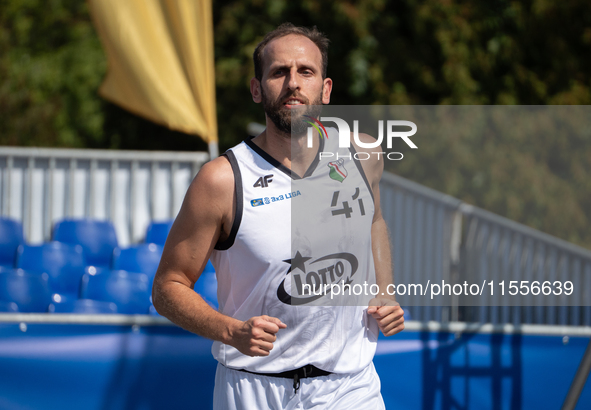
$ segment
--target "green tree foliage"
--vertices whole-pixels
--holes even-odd
[[[412,110],[402,106],[393,111],[403,113],[398,117],[414,121],[420,130],[411,138],[420,148],[411,151],[402,141],[392,149],[405,155],[402,161],[386,161],[387,168],[393,172],[488,210],[581,245],[591,248],[589,229],[591,221],[591,127],[589,120],[590,106],[462,106],[448,107],[447,113],[443,114],[443,106],[437,106],[439,115],[412,116]],[[422,111],[428,111],[423,105]]]
[[[198,138],[169,130],[127,112],[99,98],[97,92],[106,72],[107,64],[99,39],[93,27],[86,2],[81,0],[0,0],[0,145],[106,148],[131,149],[168,149],[207,150],[207,145]]]
[[[87,15],[86,4],[80,1],[1,0],[0,8],[0,143],[7,145],[68,146],[75,147],[100,146],[103,139],[103,104],[96,96],[96,90],[105,72],[105,60],[97,37]]]
[[[221,151],[244,139],[248,122],[265,122],[261,107],[251,101],[248,82],[253,75],[252,52],[265,33],[285,21],[308,26],[316,25],[331,38],[328,72],[335,84],[332,104],[435,105],[445,104],[508,105],[591,104],[591,10],[588,0],[489,0],[323,0],[224,0],[213,1],[218,123]],[[200,139],[167,130],[99,99],[96,93],[107,66],[85,2],[78,0],[0,0],[0,144],[12,145],[147,149],[206,149]],[[403,161],[388,165],[389,170],[497,213],[591,248],[590,212],[591,206],[591,139],[588,132],[540,137],[531,131],[503,137],[482,133],[469,135],[449,135],[424,145],[417,134],[420,156],[407,155]]]
[[[482,1],[434,0],[308,1],[298,2],[253,0],[245,1],[216,2],[215,32],[220,138],[223,145],[229,146],[243,138],[246,123],[254,119],[263,123],[261,108],[249,103],[248,83],[253,74],[251,58],[252,50],[265,33],[284,21],[309,26],[315,24],[331,38],[328,73],[335,83],[331,103],[345,105],[388,104],[518,104],[522,105],[591,104],[591,8],[585,0]],[[591,129],[575,133],[540,134],[526,131],[503,137],[488,133],[449,135],[421,144],[420,133],[416,139],[421,155],[408,154],[403,161],[386,164],[389,170],[473,204],[584,246],[591,248]]]

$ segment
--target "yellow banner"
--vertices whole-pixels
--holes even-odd
[[[108,73],[99,91],[101,96],[136,114],[175,130],[198,135],[209,143],[217,142],[212,14],[211,0],[88,0],[92,16],[108,58]]]

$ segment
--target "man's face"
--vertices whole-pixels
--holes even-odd
[[[294,35],[290,35],[273,40],[265,48],[263,54],[263,76],[260,85],[260,100],[268,117],[279,130],[285,133],[304,133],[309,125],[301,119],[304,114],[315,117],[319,115],[322,103],[328,104],[332,83],[331,79],[322,79],[322,57],[319,49],[313,42],[304,36]],[[308,107],[302,109],[303,105]]]

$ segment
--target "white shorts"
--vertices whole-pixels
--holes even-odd
[[[218,363],[216,374],[213,403],[213,410],[386,410],[380,391],[380,381],[372,362],[363,370],[354,374],[339,374],[301,379],[298,391],[294,393],[293,379],[263,376],[231,369]]]

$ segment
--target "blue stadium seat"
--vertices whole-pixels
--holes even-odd
[[[28,272],[21,269],[0,268],[0,300],[6,302],[13,302],[17,305],[20,312],[47,312],[48,306],[51,301],[51,292],[49,284],[48,276],[45,272],[41,274]]]
[[[39,273],[46,272],[49,276],[51,287],[54,292],[62,293],[77,298],[80,286],[80,281],[84,273],[86,262],[81,245],[74,245],[55,241],[36,246],[23,245],[19,246],[17,253],[17,261],[16,266],[25,270]]]
[[[145,243],[154,243],[163,246],[165,242],[173,223],[173,220],[163,222],[153,222],[148,226],[146,234]]]
[[[53,313],[65,313],[88,314],[112,314],[117,313],[117,306],[112,302],[99,301],[90,299],[77,299],[69,298],[59,294],[54,294],[52,297],[52,302],[49,306],[48,312]]]
[[[24,243],[22,226],[20,222],[10,219],[4,218],[0,218],[0,266],[12,268],[14,265],[16,257],[16,251],[19,245]]]
[[[114,227],[110,221],[102,221],[81,219],[79,220],[64,220],[56,224],[53,233],[53,240],[73,244],[79,244],[82,246],[88,265],[103,267],[109,267],[114,248],[118,246],[116,234]]]
[[[112,269],[117,270],[125,270],[131,272],[138,272],[147,274],[152,278],[154,277],[162,255],[163,247],[154,243],[150,243],[148,244],[142,244],[123,249],[116,248],[113,253],[113,260]]]
[[[10,302],[0,301],[0,312],[5,313],[16,313],[19,311],[18,307],[15,302]]]
[[[194,290],[211,306],[217,310],[218,309],[217,292],[217,280],[214,268],[210,261],[208,261],[207,265],[199,278],[195,284]]]
[[[148,275],[141,273],[133,273],[121,270],[111,270],[103,268],[96,268],[89,265],[82,279],[81,292],[81,297],[101,301],[112,302],[116,304],[119,313],[128,314],[147,314],[150,305],[151,287],[151,283]]]

